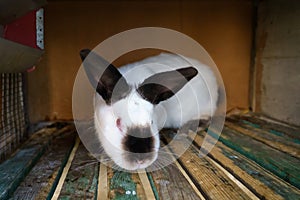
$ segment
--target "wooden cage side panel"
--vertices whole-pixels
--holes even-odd
[[[45,7],[45,54],[42,61],[34,72],[29,75],[29,93],[30,117],[32,122],[48,119],[72,119],[72,90],[75,77],[81,62],[78,52],[84,48],[93,48],[107,38],[117,33],[133,28],[148,26],[153,26],[174,29],[190,36],[202,45],[212,57],[218,66],[224,81],[227,92],[228,108],[240,107],[248,108],[249,104],[248,100],[250,57],[252,34],[252,4],[251,0],[239,1],[232,0],[210,1],[134,1],[129,0],[125,1],[77,1],[72,3],[68,2],[52,1]],[[130,56],[117,63],[123,64],[133,60]],[[143,53],[133,59],[137,60],[150,54]]]
[[[256,70],[256,93],[256,103],[255,110],[261,112],[279,120],[300,126],[300,95],[299,91],[300,71],[300,35],[299,31],[300,25],[299,21],[300,11],[300,3],[295,0],[290,1],[288,4],[282,0],[277,0],[275,1],[263,1],[259,4],[258,13],[258,20],[256,50],[256,62],[255,66]]]

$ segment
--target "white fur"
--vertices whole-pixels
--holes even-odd
[[[162,53],[162,54],[145,59],[141,61],[126,65],[119,69],[122,74],[130,85],[137,85],[143,82],[148,77],[157,73],[182,68],[193,66],[198,69],[198,74],[190,81],[175,95],[169,99],[160,103],[155,110],[156,116],[163,119],[157,121],[165,124],[158,124],[158,128],[166,127],[175,128],[179,128],[190,120],[205,119],[213,115],[216,109],[216,105],[218,98],[218,85],[216,79],[212,70],[207,66],[194,59],[176,55],[174,54]]]
[[[99,95],[96,95],[95,104],[95,113],[94,117],[95,123],[95,127],[98,134],[98,138],[101,142],[103,148],[110,158],[118,165],[125,169],[129,170],[133,170],[142,169],[147,167],[151,165],[157,158],[157,152],[158,152],[160,143],[157,125],[152,123],[153,108],[154,106],[150,103],[141,98],[137,92],[132,91],[126,98],[122,99],[111,106],[106,105],[105,103]],[[155,157],[151,160],[146,161],[142,164],[138,163],[131,163],[126,161],[123,157],[125,152],[122,146],[122,139],[124,138],[127,131],[127,127],[138,126],[143,126],[146,125],[150,125],[152,134],[154,136],[155,140],[154,148],[156,153]],[[119,117],[122,121],[122,132],[116,125],[116,121]]]
[[[133,89],[127,97],[109,106],[108,106],[98,94],[95,102],[95,125],[100,140],[105,151],[115,163],[125,169],[132,170],[149,167],[156,159],[159,146],[159,139],[158,130],[164,127],[168,127],[179,128],[190,120],[199,119],[205,119],[213,115],[216,109],[216,105],[218,97],[218,87],[216,79],[211,69],[204,65],[193,59],[182,57],[177,55],[164,53],[157,56],[151,57],[144,60],[123,66],[119,70]],[[162,102],[155,106],[143,99],[135,90],[146,78],[157,73],[182,68],[189,67],[193,66],[198,69],[198,74],[171,98]],[[123,158],[125,152],[122,146],[122,138],[124,138],[128,127],[139,126],[144,126],[147,125],[151,127],[152,134],[155,138],[155,156],[152,160],[146,161],[142,164],[136,163],[129,163]],[[116,121],[119,117],[122,121],[122,132],[116,125]]]
[[[123,122],[127,127],[136,126],[140,126],[147,125],[152,119],[153,110],[154,106],[152,104],[145,100],[141,98],[141,97],[136,91],[132,91],[125,99],[122,99],[114,104],[113,106],[114,110],[114,113],[119,116],[122,116]]]

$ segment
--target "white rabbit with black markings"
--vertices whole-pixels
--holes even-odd
[[[95,53],[87,49],[80,52],[80,53],[86,73],[97,94],[95,100],[94,123],[96,134],[105,152],[114,162],[118,166],[127,170],[134,170],[147,168],[157,160],[160,145],[159,130],[162,128],[179,128],[190,121],[195,120],[208,119],[213,115],[217,107],[218,93],[218,85],[213,72],[209,67],[193,59],[173,54],[165,53],[145,59],[141,61],[126,65],[118,69],[111,64],[107,63],[104,59]]]

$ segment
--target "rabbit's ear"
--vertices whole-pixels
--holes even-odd
[[[80,55],[83,62],[84,69],[91,84],[95,89],[98,94],[102,96],[106,103],[109,104],[118,100],[126,96],[130,88],[125,79],[118,70],[118,69],[97,54],[87,49],[85,49],[80,51]]]
[[[195,68],[191,67],[186,67],[188,68],[183,68],[172,71],[169,71],[160,73],[153,75],[146,79],[144,81],[139,87],[137,90],[142,97],[153,104],[157,104],[162,101],[166,100],[171,97],[177,92],[190,80],[197,75],[198,71]]]

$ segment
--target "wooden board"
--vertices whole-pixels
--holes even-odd
[[[101,175],[102,179],[99,179],[98,186],[104,185],[104,189],[99,188],[98,199],[105,199],[108,197],[110,199],[173,199],[181,199],[184,197],[190,199],[200,199],[198,195],[195,192],[190,184],[183,175],[181,171],[173,163],[172,167],[165,168],[154,172],[148,173],[142,171],[138,173],[131,173],[119,171],[114,170],[103,165],[99,168],[108,173],[106,178],[104,174]],[[167,188],[169,189],[169,193],[164,190]],[[106,179],[108,177],[108,184]],[[110,193],[107,195],[107,191]]]
[[[156,189],[150,181],[146,172],[142,171],[138,173],[131,173],[119,171],[114,170],[102,164],[101,163],[100,168],[98,187],[98,200],[107,199],[146,199],[144,200],[150,199],[150,200],[158,198],[157,194]]]
[[[298,189],[283,181],[277,177],[271,174],[263,168],[251,160],[247,158],[239,153],[229,148],[220,142],[217,143],[210,153],[209,156],[221,165],[226,169],[234,176],[243,183],[255,194],[261,199],[285,199],[296,200],[300,196],[300,192]],[[201,146],[205,133],[200,131],[196,136],[194,140],[197,146]],[[208,142],[211,139],[207,138]]]
[[[133,178],[138,184],[137,183],[137,188],[138,194],[140,190],[138,186],[141,186],[143,190],[145,195],[142,199],[153,200],[154,200],[158,197],[157,194],[156,189],[153,184],[152,185],[149,179],[150,175],[148,177],[148,174],[144,171],[146,170],[141,170],[137,173],[133,174]],[[138,176],[139,179],[137,179],[137,174]]]
[[[158,192],[158,196],[162,199],[166,199],[179,200],[183,199],[190,200],[194,200],[201,199],[195,192],[191,185],[190,184],[186,179],[181,172],[176,166],[177,165],[173,164],[166,167],[156,171],[150,173],[152,177],[153,181]]]
[[[192,145],[187,150],[179,159],[180,163],[191,177],[193,181],[198,188],[201,192],[207,196],[204,197],[211,199],[251,199],[238,185],[228,178],[224,172],[218,169],[212,162],[205,158],[199,158],[199,150]],[[177,137],[173,138],[172,143],[169,143],[172,152],[176,154],[183,148],[183,143],[180,137],[186,137],[186,135],[177,135]],[[166,138],[169,142],[172,138]]]
[[[33,168],[20,185],[14,193],[11,199],[46,199],[48,196],[59,175],[59,172],[64,165],[63,163],[65,163],[72,147],[73,147],[75,139],[75,134],[73,131],[71,132],[64,133],[60,136],[59,136],[52,141],[50,146],[47,149],[45,153]]]
[[[300,172],[298,168],[300,165],[300,160],[287,154],[270,147],[264,144],[238,132],[230,129],[225,126],[219,140],[223,143],[233,149],[247,157],[253,160],[259,164],[263,167],[270,171],[284,180],[299,188],[300,186]],[[209,133],[213,135],[213,132]]]
[[[74,125],[55,124],[51,127],[45,128],[32,135],[27,143],[8,160],[0,165],[1,180],[0,185],[0,199],[46,199],[113,199],[117,200],[154,199],[233,199],[250,199],[254,200],[263,199],[281,200],[279,199],[298,200],[300,195],[300,190],[274,175],[275,174],[284,175],[290,183],[297,183],[299,177],[298,166],[300,166],[299,159],[277,149],[253,136],[250,132],[240,133],[245,127],[240,126],[239,122],[230,122],[231,129],[225,126],[219,140],[207,157],[200,157],[200,148],[206,135],[209,143],[215,135],[211,130],[208,136],[204,131],[197,133],[179,134],[175,135],[173,131],[167,131],[161,134],[163,142],[169,143],[166,159],[174,160],[170,153],[171,150],[176,156],[182,148],[186,137],[194,138],[193,143],[179,159],[172,164],[157,171],[151,172],[140,171],[139,173],[131,173],[118,171],[99,163],[89,153],[77,138],[74,146]],[[258,131],[256,137],[268,139],[261,135],[266,133],[259,128],[252,129]],[[20,183],[20,186],[15,190]]]
[[[275,120],[269,119],[261,115],[253,113],[249,113],[246,115],[238,116],[234,115],[229,117],[229,120],[233,119],[240,122],[245,123],[254,127],[263,129],[270,132],[271,133],[276,135],[294,139],[294,142],[300,144],[300,128],[295,126],[288,125],[281,122]]]
[[[108,189],[109,191],[108,184],[108,180],[107,175],[108,177],[107,170],[107,166],[103,165],[105,164],[100,163],[99,166],[99,170],[98,183],[97,198],[98,200],[103,199],[108,199]]]
[[[270,133],[259,128],[255,128],[249,125],[245,124],[237,124],[227,121],[224,125],[229,128],[252,138],[263,143],[264,144],[269,146],[280,151],[287,153],[299,159],[300,157],[300,144],[295,143],[289,140],[288,137],[281,137],[277,135]]]
[[[97,186],[98,176],[98,168],[99,170],[98,161],[94,157],[90,156],[88,152],[81,142],[78,148],[75,156],[73,160],[70,168],[68,172],[62,188],[58,199],[95,199],[96,197]]]
[[[227,121],[230,122],[238,124],[239,126],[251,129],[257,129],[262,130],[271,134],[279,137],[286,141],[297,144],[300,144],[300,135],[297,133],[300,133],[300,129],[298,129],[295,127],[288,126],[284,126],[274,123],[276,124],[272,124],[269,122],[263,121],[259,119],[256,119],[252,117],[244,116],[229,116],[231,117],[227,117]]]
[[[141,182],[137,176],[137,174],[132,174],[127,172],[112,170],[114,169],[109,168],[108,171],[109,192],[109,199],[120,200],[131,200],[146,199],[146,195]]]
[[[9,159],[4,162],[0,164],[0,175],[1,179],[0,186],[0,199],[6,199],[11,196],[20,183],[44,153],[46,149],[49,145],[51,141],[55,136],[59,135],[64,132],[69,130],[69,125],[60,130],[54,128],[50,129],[43,129],[35,134],[33,134],[27,142]]]
[[[45,10],[45,25],[46,51],[41,62],[38,66],[36,72],[29,75],[29,105],[36,105],[30,107],[30,117],[33,122],[44,120],[48,115],[48,119],[72,119],[72,90],[75,77],[81,62],[78,52],[84,48],[93,48],[106,39],[129,28],[150,26],[163,27],[182,32],[191,37],[205,48],[214,60],[220,71],[226,86],[228,108],[237,107],[249,107],[248,103],[250,67],[250,53],[253,39],[252,34],[252,11],[253,5],[250,0],[232,0],[228,1],[222,0],[210,1],[198,0],[176,1],[166,0],[160,1],[138,0],[112,1],[106,0],[74,1],[50,0]],[[136,61],[149,55],[146,48],[136,50],[141,53],[129,52],[128,56],[121,53],[118,64],[127,64],[131,61]],[[46,102],[49,106],[38,106],[40,102]],[[193,54],[198,52],[191,51],[186,54]],[[176,41],[171,45],[177,45]]]

